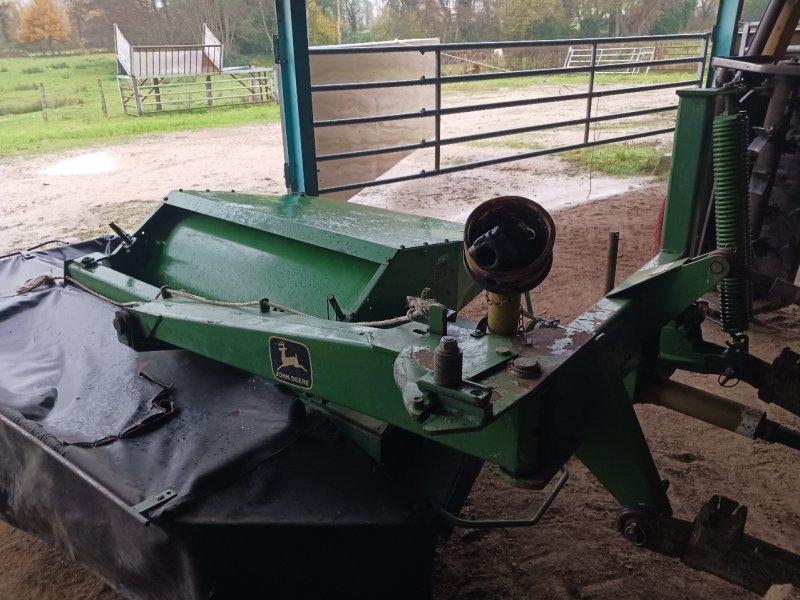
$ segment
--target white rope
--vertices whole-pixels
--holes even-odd
[[[64,281],[99,299],[109,303],[120,308],[132,308],[140,305],[142,302],[135,301],[129,302],[118,302],[91,289],[71,277],[64,277]]]
[[[277,311],[293,315],[316,318],[300,311],[272,302],[257,300],[238,302],[223,301],[210,299],[181,290],[176,290],[163,286],[153,299],[176,297],[197,303],[232,308],[241,308],[259,306],[263,305]],[[419,297],[411,296],[406,297],[408,308],[406,315],[388,319],[376,321],[353,322],[349,324],[377,328],[399,325],[410,322],[417,318],[427,316],[429,308],[436,300],[428,298],[429,288],[424,288]],[[139,306],[144,303],[139,301],[125,302],[118,302],[91,289],[73,278],[43,274],[30,279],[17,288],[17,294],[21,295],[32,291],[44,285],[53,285],[60,279],[97,298],[120,308],[131,308]]]

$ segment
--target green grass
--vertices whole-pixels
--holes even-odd
[[[566,75],[548,75],[532,77],[504,78],[447,84],[443,85],[443,91],[447,92],[470,93],[478,93],[500,88],[518,88],[539,85],[561,85],[585,88],[588,83],[588,74],[568,74]],[[687,72],[677,71],[657,71],[648,73],[632,74],[597,73],[595,77],[595,85],[609,84],[642,85],[665,83],[676,81],[690,81],[696,79],[696,71]]]
[[[665,178],[669,170],[669,162],[665,157],[667,150],[658,146],[647,144],[626,144],[603,145],[565,152],[559,155],[563,159],[582,168],[615,176],[655,176],[661,178]]]
[[[501,147],[522,150],[537,150],[545,148],[545,145],[536,141],[528,139],[489,139],[469,142],[465,145],[475,147],[496,148]]]
[[[0,60],[0,131],[0,156],[4,156],[120,142],[137,135],[278,121],[280,109],[273,103],[221,108],[168,112],[140,117],[123,115],[115,77],[115,57],[111,54],[95,54],[88,56],[12,58]],[[48,106],[48,122],[44,122],[40,109],[38,83],[44,83]],[[102,80],[109,116],[103,117],[97,79]]]

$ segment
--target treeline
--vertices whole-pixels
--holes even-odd
[[[310,40],[311,44],[326,44],[375,41],[393,39],[435,37],[443,42],[542,39],[659,34],[710,30],[715,18],[718,0],[306,0]],[[112,24],[117,23],[132,44],[164,44],[197,43],[202,22],[207,24],[226,47],[226,54],[232,58],[271,55],[272,39],[276,29],[274,0],[0,0],[0,47],[18,47],[37,50],[113,48]],[[768,0],[746,0],[743,20],[758,20]]]

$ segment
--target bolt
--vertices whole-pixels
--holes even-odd
[[[623,534],[626,539],[637,546],[644,546],[647,541],[647,535],[645,530],[637,520],[633,519],[624,526]]]
[[[165,497],[164,494],[161,494],[156,497],[156,501],[162,501],[164,498]]]
[[[509,348],[504,346],[498,346],[495,350],[496,354],[503,356],[507,355],[511,352]]]
[[[710,263],[710,271],[714,274],[718,274],[716,275],[723,273],[725,269],[725,265],[723,263],[716,261]]]
[[[541,377],[542,371],[540,364],[535,358],[529,357],[520,357],[511,362],[511,370],[520,377],[526,379],[536,379]]]
[[[434,380],[437,385],[441,385],[447,387],[454,387],[459,386],[462,380],[462,352],[455,337],[451,336],[443,336],[439,344],[434,351]]]
[[[452,336],[443,336],[440,341],[442,345],[442,349],[445,350],[452,351],[457,350],[458,347],[456,338]]]

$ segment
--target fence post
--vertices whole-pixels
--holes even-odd
[[[101,107],[103,115],[107,118],[108,117],[107,106],[103,88],[101,79],[98,78],[97,82],[98,84],[101,102]]]
[[[160,85],[160,78],[154,78],[153,81],[155,97],[156,105],[156,110],[161,112],[162,108],[160,88],[159,83]]]
[[[207,105],[209,108],[213,106],[213,102],[212,97],[213,99],[211,80],[211,76],[206,74],[205,81],[206,81],[205,85],[207,100]]]
[[[41,108],[43,119],[46,123],[48,120],[47,105],[44,86],[43,83],[39,83],[40,98]]]
[[[435,87],[435,108],[436,112],[435,117],[435,170],[437,173],[440,169],[441,155],[441,146],[440,142],[441,134],[441,52],[437,49],[435,52],[435,76],[436,80]]]
[[[700,81],[699,86],[701,86],[705,71],[708,58],[709,39],[709,35],[707,33],[702,39],[700,49],[700,53],[702,57],[702,61],[698,63],[697,72],[697,79]]]
[[[590,125],[591,121],[594,87],[595,72],[597,53],[597,43],[593,41],[591,51],[590,68],[588,82],[588,93],[586,109],[586,119],[584,127],[584,144],[589,143]]]
[[[135,102],[137,114],[137,116],[143,116],[143,110],[142,99],[139,91],[138,82],[135,76],[131,76],[131,84]]]

